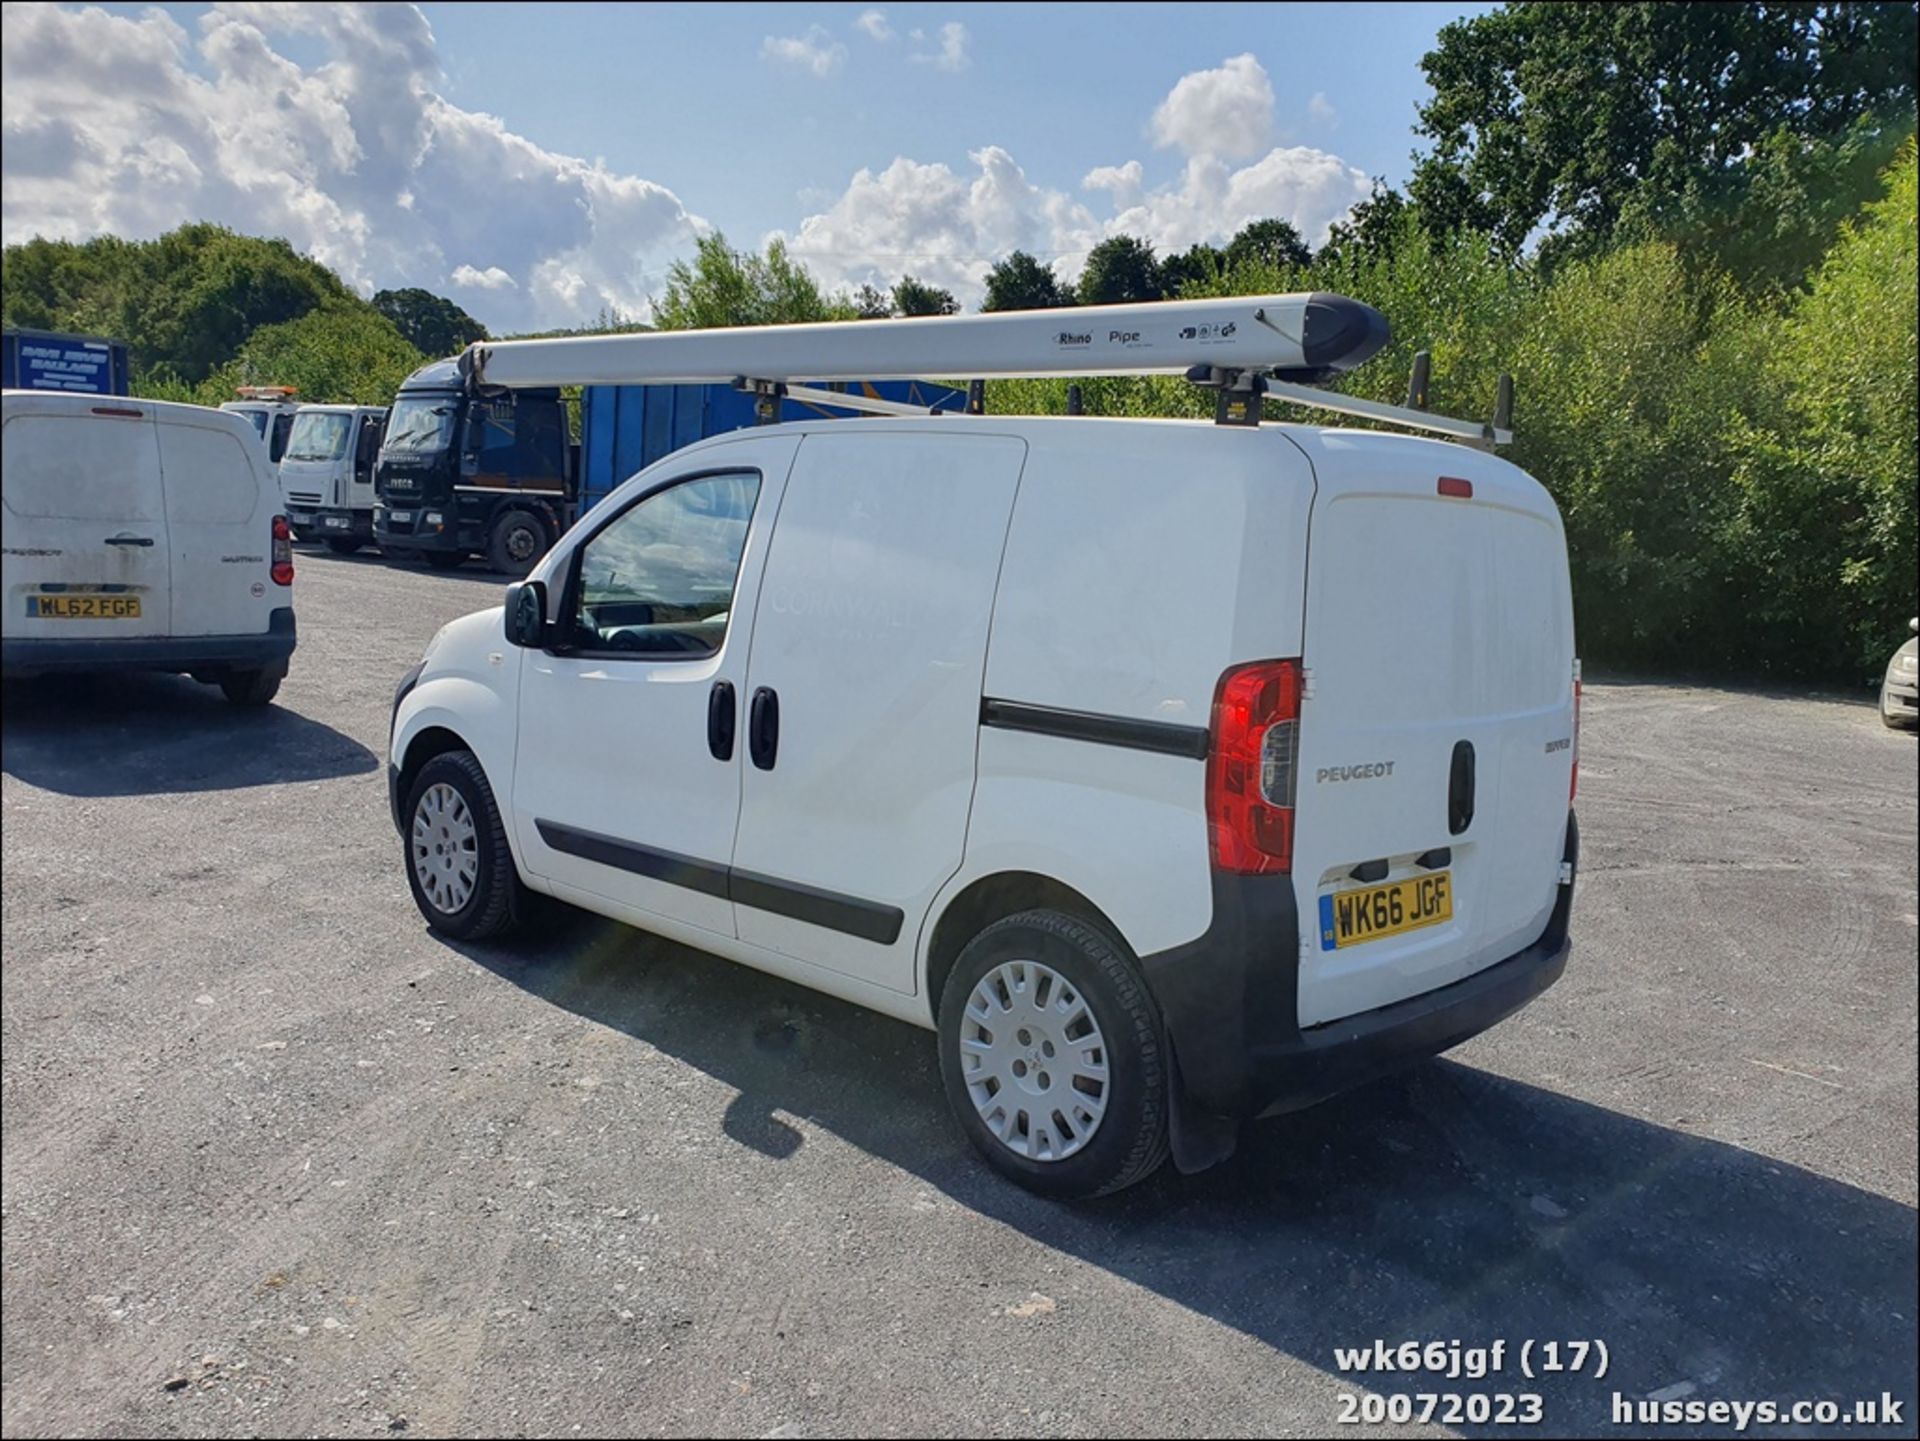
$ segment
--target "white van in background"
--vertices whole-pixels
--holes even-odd
[[[266,455],[247,417],[199,406],[77,394],[8,390],[0,430],[0,505],[5,511],[4,545],[0,545],[0,667],[10,677],[57,671],[143,670],[182,673],[216,685],[236,704],[265,705],[279,688],[295,645],[290,534]]]
[[[238,399],[222,404],[219,409],[245,416],[266,447],[270,464],[277,467],[281,461],[287,444],[294,416],[300,408],[296,388],[281,386],[242,386],[235,389]]]
[[[374,469],[385,427],[387,407],[344,405],[307,405],[296,412],[278,473],[288,519],[297,540],[322,542],[337,553],[348,554],[373,540]]]

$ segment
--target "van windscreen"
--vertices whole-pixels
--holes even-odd
[[[296,461],[322,461],[338,459],[346,454],[353,423],[353,415],[334,412],[304,412],[295,416],[283,458]]]

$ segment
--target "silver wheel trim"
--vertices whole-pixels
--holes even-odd
[[[998,965],[977,983],[968,999],[960,1025],[959,1054],[964,1084],[981,1120],[1001,1144],[1025,1159],[1041,1162],[1061,1161],[1083,1149],[1098,1131],[1112,1088],[1105,1040],[1085,998],[1058,971],[1035,961],[1013,960]]]
[[[454,786],[437,782],[423,793],[415,809],[410,836],[410,856],[416,881],[432,906],[443,914],[454,915],[466,906],[476,890],[478,874],[477,830],[470,807]]]

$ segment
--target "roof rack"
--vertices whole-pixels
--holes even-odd
[[[967,413],[981,413],[980,379],[1177,374],[1220,393],[1215,418],[1224,424],[1258,425],[1263,396],[1436,432],[1486,446],[1511,439],[1501,428],[1358,400],[1310,388],[1362,364],[1389,343],[1386,317],[1358,300],[1323,292],[892,320],[692,330],[474,343],[457,360],[463,383],[479,392],[570,385],[729,384],[755,395],[762,420],[778,420],[782,398],[890,415],[926,415],[924,408],[812,387],[822,384],[942,376],[973,376]]]

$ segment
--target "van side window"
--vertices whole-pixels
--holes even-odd
[[[757,472],[734,472],[691,479],[656,492],[624,512],[580,547],[571,626],[575,650],[636,656],[695,658],[715,654],[724,638],[744,546],[760,486]]]
[[[294,419],[293,413],[281,413],[273,416],[270,446],[270,458],[276,465],[283,458]]]

